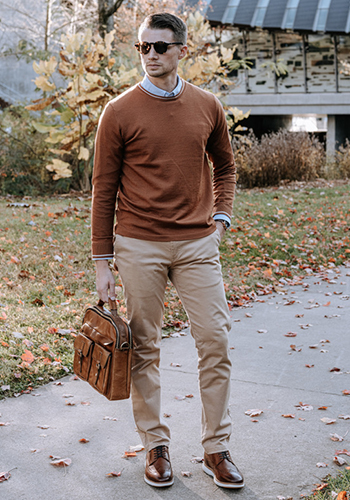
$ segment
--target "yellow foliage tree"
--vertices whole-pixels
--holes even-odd
[[[55,156],[45,168],[54,173],[53,180],[72,176],[73,169],[76,173],[82,190],[86,191],[90,189],[91,160],[93,153],[93,140],[99,117],[103,108],[110,98],[119,94],[135,83],[140,77],[137,69],[116,64],[116,59],[111,55],[114,32],[107,34],[103,40],[99,35],[93,36],[90,29],[85,32],[62,37],[63,48],[59,55],[59,61],[53,56],[47,61],[34,62],[33,67],[38,76],[35,81],[36,86],[43,92],[43,97],[26,108],[32,111],[39,111],[50,108],[44,121],[51,121],[49,126],[39,120],[33,120],[33,126],[41,133],[49,134],[45,141],[52,145],[50,152]],[[65,85],[55,83],[58,77]]]

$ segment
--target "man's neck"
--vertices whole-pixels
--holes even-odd
[[[152,77],[148,75],[147,76],[151,83],[162,90],[163,90],[170,93],[176,88],[177,84],[177,76],[176,74],[174,75],[169,75],[169,76],[165,78],[157,77]]]

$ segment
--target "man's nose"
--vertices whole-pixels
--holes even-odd
[[[159,55],[158,54],[155,50],[153,45],[151,45],[151,47],[150,51],[148,55],[153,59],[156,58],[158,58]]]

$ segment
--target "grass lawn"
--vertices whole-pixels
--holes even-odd
[[[346,470],[342,471],[335,477],[327,476],[324,480],[324,482],[317,485],[312,495],[304,499],[307,500],[348,500],[350,493],[350,467],[347,467]]]
[[[97,301],[94,282],[94,266],[90,258],[90,198],[61,196],[41,199],[4,197],[0,199],[1,218],[0,235],[0,398],[16,395],[71,372],[74,336],[79,329],[84,307]],[[287,188],[244,191],[237,191],[232,228],[227,232],[221,247],[223,272],[227,297],[230,307],[241,306],[252,300],[264,300],[265,296],[275,292],[283,293],[284,285],[301,283],[304,276],[322,269],[343,264],[350,261],[350,205],[349,184],[330,185],[325,183],[320,187],[300,184]],[[175,291],[169,283],[165,300],[164,337],[186,326],[186,317]],[[125,307],[121,299],[120,312],[125,315]]]

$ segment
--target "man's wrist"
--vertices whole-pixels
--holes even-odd
[[[222,219],[215,218],[215,222],[217,222],[221,223],[225,231],[227,230],[230,225],[226,220]]]

